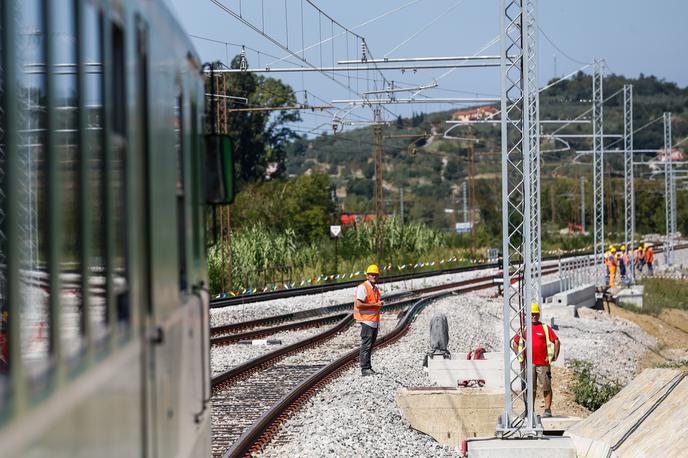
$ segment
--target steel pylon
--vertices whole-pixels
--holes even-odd
[[[595,284],[601,285],[604,280],[603,266],[602,259],[604,252],[604,184],[603,153],[604,149],[603,114],[603,71],[604,61],[595,60],[593,76],[593,108],[592,112],[593,138],[593,208],[594,212],[593,219],[593,232]]]
[[[625,244],[628,255],[629,263],[626,267],[629,282],[634,282],[634,267],[633,252],[635,240],[635,219],[634,186],[633,149],[633,85],[624,85],[624,184],[624,204],[625,208],[624,215]]]
[[[672,115],[669,111],[663,114],[664,128],[664,149],[665,155],[664,159],[665,191],[665,201],[666,241],[664,249],[665,261],[667,266],[673,265],[674,238],[676,229],[676,220],[675,189],[672,150],[672,127],[671,129]]]
[[[523,343],[523,331],[531,327],[530,303],[539,300],[540,219],[539,204],[539,159],[538,155],[539,129],[537,70],[537,0],[501,0],[501,114],[503,270],[504,292],[503,312],[504,316],[504,347],[505,407],[496,429],[498,438],[542,436],[542,426],[533,413],[532,349],[528,342],[516,352],[512,351],[512,345],[517,335]],[[519,362],[525,356],[525,365]]]

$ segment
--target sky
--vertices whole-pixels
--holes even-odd
[[[500,26],[500,0],[356,0],[336,1],[312,0],[323,12],[354,33],[347,33],[304,0],[219,0],[226,8],[240,14],[248,22],[294,52],[334,35],[335,39],[303,52],[302,56],[315,66],[333,66],[333,60],[360,59],[361,53],[356,34],[364,38],[374,58],[457,56],[473,55],[498,35]],[[539,80],[542,87],[555,76],[560,77],[581,68],[595,58],[604,59],[610,72],[636,78],[641,73],[675,82],[682,87],[688,87],[688,1],[682,0],[550,0],[539,2]],[[167,0],[187,33],[201,38],[191,38],[203,61],[221,60],[225,62],[240,52],[240,45],[245,45],[249,67],[294,67],[304,64],[291,56],[289,64],[268,56],[282,57],[288,54],[262,35],[236,19],[209,0]],[[447,68],[403,73],[399,70],[384,70],[385,78],[397,87],[411,87],[437,83],[437,89],[423,91],[423,96],[430,98],[468,98],[497,97],[499,93],[499,68],[466,68],[448,72]],[[293,87],[301,103],[307,93],[310,105],[328,104],[333,100],[359,99],[362,91],[380,89],[379,83],[371,81],[381,76],[373,70],[351,71],[340,70],[335,77],[336,82],[320,73],[271,73],[267,75],[282,79]],[[371,109],[361,108],[349,111],[344,104],[326,113],[304,114],[304,120],[299,127],[303,133],[319,132],[329,127],[333,117],[351,120],[352,124],[368,122],[372,117]],[[397,115],[408,116],[413,112],[428,112],[452,109],[462,105],[442,103],[388,105],[382,116],[387,120]],[[479,53],[495,55],[500,52],[498,43]],[[398,93],[397,98],[409,97],[410,92]]]

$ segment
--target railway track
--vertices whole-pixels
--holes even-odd
[[[288,407],[284,400],[293,398],[294,394],[303,391],[304,383],[324,383],[332,365],[342,366],[342,357],[353,363],[357,357],[360,338],[350,312],[334,326],[314,336],[265,354],[239,366],[233,368],[213,378],[213,456],[240,456],[246,453],[246,444],[257,439],[251,439],[258,434],[270,430],[264,427],[266,420],[277,406]],[[383,323],[407,322],[423,308],[417,305],[454,292],[463,292],[494,287],[493,278],[489,276],[418,290],[418,294],[427,295],[423,298],[413,297],[385,306],[382,317]],[[392,332],[380,338],[378,346],[392,341],[399,328],[397,324]],[[414,315],[409,315],[409,310],[415,310]]]
[[[362,281],[361,279],[351,281],[327,284],[316,286],[309,286],[266,292],[262,292],[249,295],[244,295],[233,297],[211,299],[210,308],[220,308],[296,296],[312,294],[316,294],[324,292],[354,287]],[[417,273],[388,276],[380,279],[381,284],[400,281],[450,274],[495,268],[502,268],[501,259],[499,262],[460,267],[449,269],[443,269]],[[542,258],[543,263],[548,261],[588,255],[592,254],[592,251],[564,256],[547,256]],[[676,250],[688,248],[688,244],[684,243],[678,244],[673,248]],[[663,253],[663,248],[658,243],[655,247],[655,254]]]

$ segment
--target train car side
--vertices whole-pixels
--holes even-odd
[[[15,0],[2,2],[2,166],[1,275],[0,296],[6,340],[7,363],[0,378],[0,456],[118,456],[207,456],[210,448],[208,304],[201,194],[201,168],[204,90],[199,62],[190,43],[162,1]]]

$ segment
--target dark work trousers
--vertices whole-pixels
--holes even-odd
[[[371,357],[372,349],[377,337],[378,332],[378,328],[374,328],[366,324],[361,323],[361,338],[360,359],[360,366],[362,370],[371,369]]]

